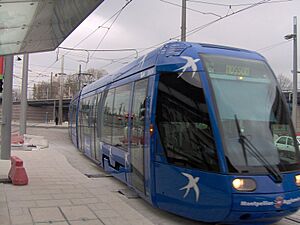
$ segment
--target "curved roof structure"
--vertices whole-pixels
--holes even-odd
[[[0,55],[5,55],[49,51],[53,50],[60,45],[75,28],[93,11],[104,1],[102,0],[2,0],[0,3]]]

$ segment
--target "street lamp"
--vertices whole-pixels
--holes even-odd
[[[293,93],[292,112],[292,119],[294,126],[294,127],[297,132],[297,97],[298,99],[297,92],[297,51],[297,18],[298,17],[294,16],[293,21],[293,34],[289,34],[284,36],[285,40],[289,40],[293,39]]]
[[[296,34],[287,34],[289,35],[285,35],[284,37],[287,41],[288,40],[296,38]]]

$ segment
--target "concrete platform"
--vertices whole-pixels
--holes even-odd
[[[58,225],[148,225],[154,224],[159,225],[199,225],[204,224],[179,217],[154,208],[142,199],[138,198],[128,198],[124,195],[120,194],[118,190],[123,190],[128,187],[112,177],[108,176],[85,157],[77,151],[68,138],[68,134],[66,129],[59,129],[29,128],[27,133],[35,135],[42,135],[49,138],[49,148],[40,150],[26,151],[16,148],[12,151],[12,155],[16,155],[23,159],[26,170],[29,177],[29,185],[25,186],[14,186],[11,184],[0,184],[0,225],[43,225],[47,224]],[[0,160],[0,177],[6,177],[10,166],[10,161]],[[276,225],[298,224],[299,223],[284,219]],[[98,178],[88,178],[85,174],[98,174]],[[296,213],[295,218],[300,218]]]

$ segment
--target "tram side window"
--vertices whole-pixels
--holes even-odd
[[[156,125],[157,123],[161,143],[165,151],[168,162],[182,167],[195,168],[208,171],[219,171],[218,161],[217,156],[215,143],[210,122],[209,115],[205,99],[204,92],[201,86],[199,74],[187,73],[182,74],[174,73],[166,73],[160,75],[157,100]]]
[[[95,115],[94,110],[96,102],[97,96],[95,95],[91,97],[90,96],[89,103],[89,118],[88,123],[90,128],[94,128],[95,120]]]
[[[113,114],[114,114],[113,110],[113,106],[115,89],[110,89],[107,94],[103,107],[103,122],[101,128],[101,140],[106,143],[109,144],[113,143],[112,142],[112,130]]]
[[[84,98],[86,99],[83,99],[82,113],[83,117],[82,118],[83,126],[83,130],[84,134],[89,134],[89,128],[88,130],[89,124],[89,115],[90,111],[89,104],[89,98]]]
[[[97,136],[99,139],[101,135],[101,117],[102,101],[102,93],[99,93],[98,96],[98,100],[97,104],[96,108],[97,107],[96,116],[97,126],[96,124]]]
[[[142,150],[144,143],[144,135],[145,117],[146,105],[145,107],[147,89],[148,83],[148,79],[144,79],[136,82],[134,88],[134,93],[132,109],[132,122],[131,141],[132,149],[136,149],[141,148]]]
[[[79,116],[80,130],[80,132],[84,132],[82,131],[83,125],[83,120],[84,114],[83,116],[84,112],[83,110],[84,106],[83,108],[84,102],[83,101],[85,100],[81,99],[80,101]]]
[[[131,88],[131,84],[127,84],[116,88],[115,95],[113,114],[113,130],[112,145],[119,147],[125,150],[127,150],[128,142],[128,123],[129,103]]]

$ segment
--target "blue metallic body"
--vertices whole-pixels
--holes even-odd
[[[295,185],[294,177],[300,172],[283,173],[283,182],[278,184],[273,181],[268,175],[239,176],[228,173],[227,164],[225,158],[221,132],[218,125],[218,120],[212,91],[199,54],[208,54],[223,55],[247,59],[252,59],[265,61],[264,57],[254,52],[228,47],[203,44],[176,42],[167,44],[128,65],[115,74],[103,78],[83,88],[79,98],[73,100],[78,105],[82,99],[99,93],[105,90],[144,78],[149,76],[147,99],[147,110],[145,126],[144,173],[145,193],[132,186],[130,160],[126,165],[126,159],[131,153],[104,143],[100,143],[100,148],[96,149],[103,159],[100,163],[104,170],[111,173],[116,177],[130,186],[142,197],[153,205],[169,212],[196,220],[208,222],[239,223],[243,224],[272,223],[296,211],[300,206],[300,194],[299,187]],[[162,147],[159,142],[158,131],[155,121],[157,90],[160,72],[181,72],[180,68],[187,62],[182,56],[191,57],[196,60],[197,70],[200,74],[216,144],[220,168],[220,173],[178,167],[168,164]],[[232,188],[232,180],[236,178],[246,177],[254,179],[258,185],[254,192],[238,192]],[[193,188],[186,194],[185,186],[189,180],[184,174],[190,174],[194,179],[198,178],[199,197]],[[80,140],[78,131],[74,135],[74,129],[71,129],[71,136],[74,144],[79,148],[83,144],[78,142]],[[83,143],[85,154],[91,158],[88,146]],[[151,123],[155,127],[152,136],[149,131]],[[78,111],[77,109],[76,126],[78,130]],[[187,72],[192,70],[188,67]]]

